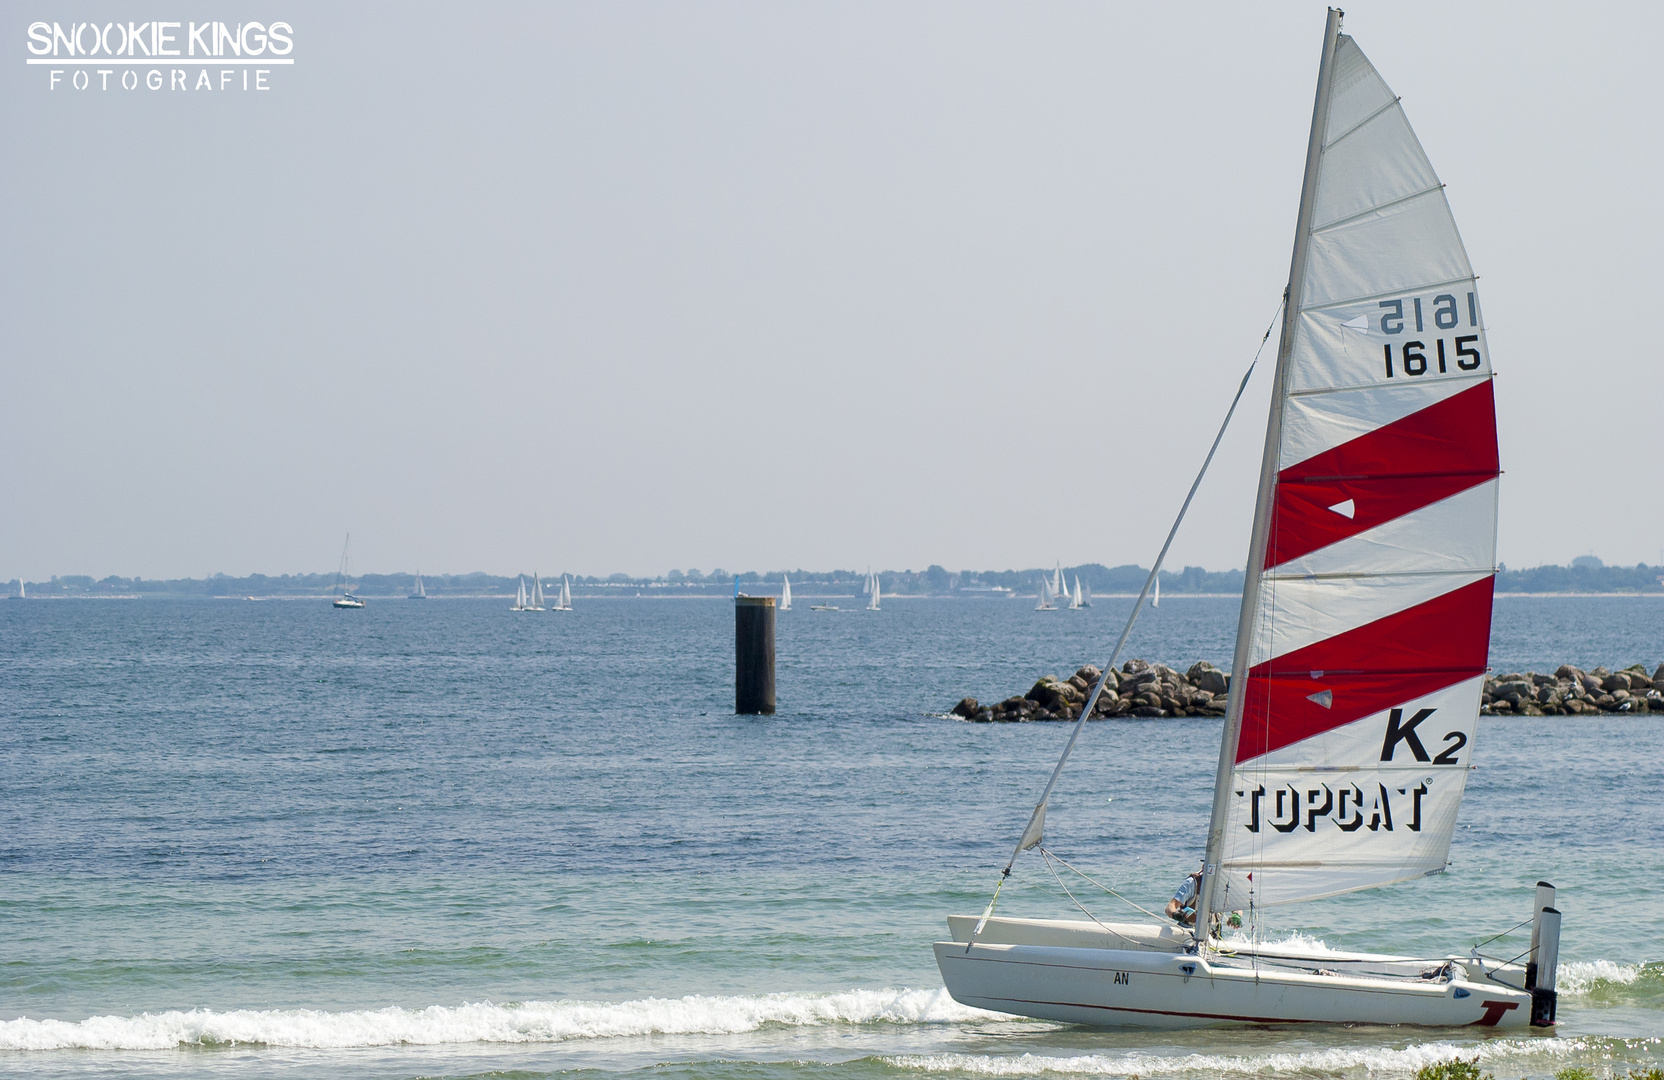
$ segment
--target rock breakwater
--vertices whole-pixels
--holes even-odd
[[[1109,671],[1092,717],[1133,716],[1137,717],[1224,716],[1229,677],[1209,662],[1200,661],[1182,673],[1166,666],[1137,659],[1128,661],[1119,672]],[[1101,670],[1089,664],[1065,679],[1044,675],[1026,693],[987,706],[968,696],[952,708],[952,713],[975,722],[1024,722],[1077,719]]]
[[[1596,667],[1587,672],[1570,665],[1561,665],[1553,675],[1529,672],[1506,674],[1487,678],[1481,698],[1481,713],[1485,715],[1578,715],[1592,713],[1633,713],[1647,711],[1664,714],[1664,663],[1649,675],[1642,665],[1636,664],[1618,671]]]
[[[1649,675],[1641,663],[1616,672],[1599,666],[1586,672],[1570,665],[1561,665],[1553,675],[1525,672],[1486,677],[1481,698],[1481,715],[1555,715],[1664,713],[1664,663]],[[1109,674],[1091,718],[1130,717],[1148,718],[1225,715],[1230,677],[1208,661],[1200,661],[1183,671],[1135,658]],[[1078,719],[1100,670],[1088,664],[1067,678],[1044,675],[1024,694],[986,705],[968,696],[952,707],[951,713],[971,722],[1028,722]]]

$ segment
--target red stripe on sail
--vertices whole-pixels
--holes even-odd
[[[1237,758],[1237,763],[1271,752],[1481,674],[1486,669],[1494,579],[1489,576],[1418,605],[1256,665],[1248,672]],[[1309,698],[1326,690],[1333,695],[1328,709]]]
[[[1271,568],[1380,525],[1499,476],[1494,400],[1490,379],[1281,471],[1268,543],[1265,567]]]

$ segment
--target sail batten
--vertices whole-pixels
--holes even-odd
[[[1268,435],[1209,844],[1203,902],[1208,912],[1318,898],[1436,873],[1443,869],[1465,783],[1486,663],[1493,591],[1499,467],[1489,351],[1473,272],[1440,183],[1397,98],[1333,15],[1319,86]]]

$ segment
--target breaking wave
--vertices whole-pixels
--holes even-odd
[[[1608,960],[1566,962],[1557,966],[1556,988],[1561,996],[1585,996],[1611,988],[1632,986],[1642,978],[1650,965],[1620,963]]]
[[[190,1010],[128,1016],[98,1016],[79,1021],[20,1019],[0,1022],[0,1050],[51,1050],[64,1049],[153,1050],[181,1047],[246,1045],[291,1048],[335,1048],[476,1043],[532,1043],[659,1034],[739,1034],[769,1025],[798,1026],[883,1023],[924,1024],[1003,1019],[1003,1015],[967,1008],[952,1000],[944,990],[884,989],[817,994],[785,993],[757,996],[689,996],[676,999],[649,998],[622,1002],[557,1001],[498,1004],[489,1003],[337,1012],[313,1010]]]
[[[1497,1039],[1474,1045],[1437,1041],[1405,1047],[1355,1047],[1298,1052],[1230,1055],[1204,1053],[1164,1056],[1134,1053],[1055,1056],[1029,1054],[1007,1057],[963,1054],[907,1055],[883,1059],[894,1067],[931,1073],[940,1072],[992,1076],[1099,1076],[1112,1077],[1191,1076],[1329,1076],[1362,1073],[1369,1076],[1409,1076],[1423,1066],[1477,1055],[1482,1067],[1517,1066],[1528,1062],[1552,1065],[1583,1055],[1606,1053],[1613,1048],[1608,1040],[1538,1038],[1530,1039]]]

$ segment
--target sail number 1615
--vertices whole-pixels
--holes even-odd
[[[1447,373],[1452,362],[1459,371],[1474,371],[1483,361],[1477,346],[1478,333],[1454,336],[1453,348],[1448,352],[1445,339],[1441,337],[1433,341],[1434,355],[1429,357],[1427,343],[1421,340],[1407,341],[1397,348],[1397,358],[1393,343],[1383,345],[1386,376],[1392,378],[1402,375],[1414,377],[1426,374],[1431,363],[1436,364],[1438,373]],[[1381,332],[1390,335],[1405,333],[1407,319],[1413,319],[1415,331],[1423,331],[1425,326],[1422,298],[1411,299],[1412,312],[1406,312],[1404,299],[1379,302],[1379,307],[1384,309],[1380,319]],[[1451,294],[1441,294],[1433,298],[1432,321],[1439,330],[1448,330],[1458,328],[1460,316],[1456,297]],[[1470,326],[1477,328],[1477,307],[1475,295],[1471,291],[1467,295],[1468,320]]]

